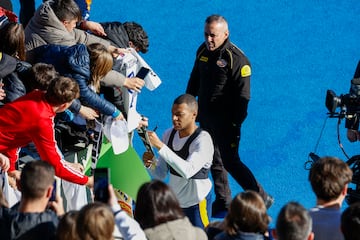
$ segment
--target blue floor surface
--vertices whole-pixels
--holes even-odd
[[[173,99],[184,91],[194,60],[196,50],[203,40],[203,22],[209,14],[217,13],[225,16],[229,23],[231,40],[245,52],[252,64],[252,89],[248,117],[243,126],[240,153],[241,157],[267,191],[275,197],[275,204],[268,210],[273,219],[272,226],[280,208],[290,200],[298,201],[308,208],[315,204],[315,199],[307,179],[308,171],[304,169],[304,163],[308,158],[309,152],[314,151],[321,156],[327,155],[336,156],[346,160],[337,143],[336,119],[327,119],[321,138],[319,138],[327,113],[324,103],[327,89],[332,89],[338,94],[347,93],[360,55],[360,38],[359,27],[360,5],[358,1],[314,0],[237,1],[205,0],[162,1],[144,0],[121,1],[115,0],[94,0],[91,9],[91,19],[97,21],[135,21],[143,25],[150,38],[150,51],[142,56],[161,78],[164,83],[154,92],[143,90],[138,101],[138,110],[150,118],[150,127],[158,126],[159,134],[171,125],[170,110]],[[350,156],[358,153],[359,143],[347,143],[343,121],[340,126],[340,137],[346,151]],[[242,190],[232,179],[231,186],[234,195]],[[141,155],[144,148],[135,138],[135,146]],[[18,8],[18,2],[14,1],[15,12]]]

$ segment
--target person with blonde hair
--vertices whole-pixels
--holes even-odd
[[[115,227],[115,222],[114,215],[109,206],[104,203],[98,202],[94,202],[84,206],[79,212],[76,221],[76,231],[79,239],[84,240],[109,240],[113,239],[113,234]]]
[[[84,118],[89,119],[85,115],[81,114],[81,108],[85,105],[107,116],[122,119],[123,117],[119,109],[107,100],[100,97],[98,93],[100,82],[112,68],[112,64],[113,62],[111,54],[107,51],[106,47],[100,43],[94,43],[87,46],[83,44],[78,44],[70,47],[59,45],[46,45],[36,49],[36,58],[35,62],[42,62],[53,65],[59,74],[71,77],[79,84],[80,92],[80,101],[76,101],[71,105],[70,110],[75,113],[80,113]],[[98,113],[94,113],[93,118],[98,117]]]
[[[113,59],[111,55],[107,50],[104,45],[100,44],[92,44],[88,46],[87,46],[89,54],[90,64],[90,80],[89,82],[91,86],[93,86],[95,92],[98,93],[100,92],[100,82],[105,76],[112,68],[113,64]]]

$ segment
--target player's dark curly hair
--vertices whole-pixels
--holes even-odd
[[[123,25],[127,33],[128,33],[129,41],[131,41],[134,45],[136,47],[143,53],[145,53],[148,51],[149,43],[148,36],[142,26],[135,22],[125,22]]]

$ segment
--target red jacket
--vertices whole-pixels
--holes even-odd
[[[42,160],[49,162],[55,169],[55,174],[62,179],[79,184],[86,184],[88,180],[88,177],[80,172],[67,166],[62,154],[58,147],[55,139],[54,126],[54,118],[56,114],[50,104],[45,101],[44,92],[38,91],[34,91],[24,96],[19,98],[15,101],[7,104],[0,108],[0,152],[6,155],[10,160],[10,167],[9,171],[15,170],[15,164],[18,159],[18,148],[22,147],[33,141],[37,149]]]

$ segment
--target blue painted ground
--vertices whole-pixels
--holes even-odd
[[[223,14],[228,20],[230,25],[230,39],[247,54],[252,64],[252,92],[248,117],[243,126],[240,152],[242,159],[249,167],[268,192],[276,198],[276,202],[268,211],[274,220],[280,208],[290,200],[298,201],[308,208],[316,203],[307,179],[308,172],[303,167],[309,153],[315,149],[327,112],[324,105],[326,90],[333,89],[337,94],[347,93],[360,55],[360,41],[359,26],[360,6],[357,0],[340,1],[332,0],[319,0],[231,1],[207,0],[159,1],[145,0],[120,1],[116,0],[93,0],[91,18],[96,21],[135,21],[143,25],[150,37],[150,51],[143,56],[162,79],[163,83],[154,93],[144,89],[140,96],[138,110],[150,118],[150,127],[158,126],[159,134],[171,125],[170,107],[174,98],[184,92],[193,63],[196,49],[203,40],[203,22],[208,15],[215,13]],[[337,156],[346,160],[337,143],[336,119],[328,119],[316,150],[317,154]],[[350,156],[358,153],[359,143],[349,144],[346,139],[343,121],[340,127],[340,135],[346,151]],[[231,186],[234,194],[243,190],[232,180]],[[143,151],[142,146],[135,138],[135,146],[141,155]],[[14,9],[18,9],[18,2],[14,1]]]

